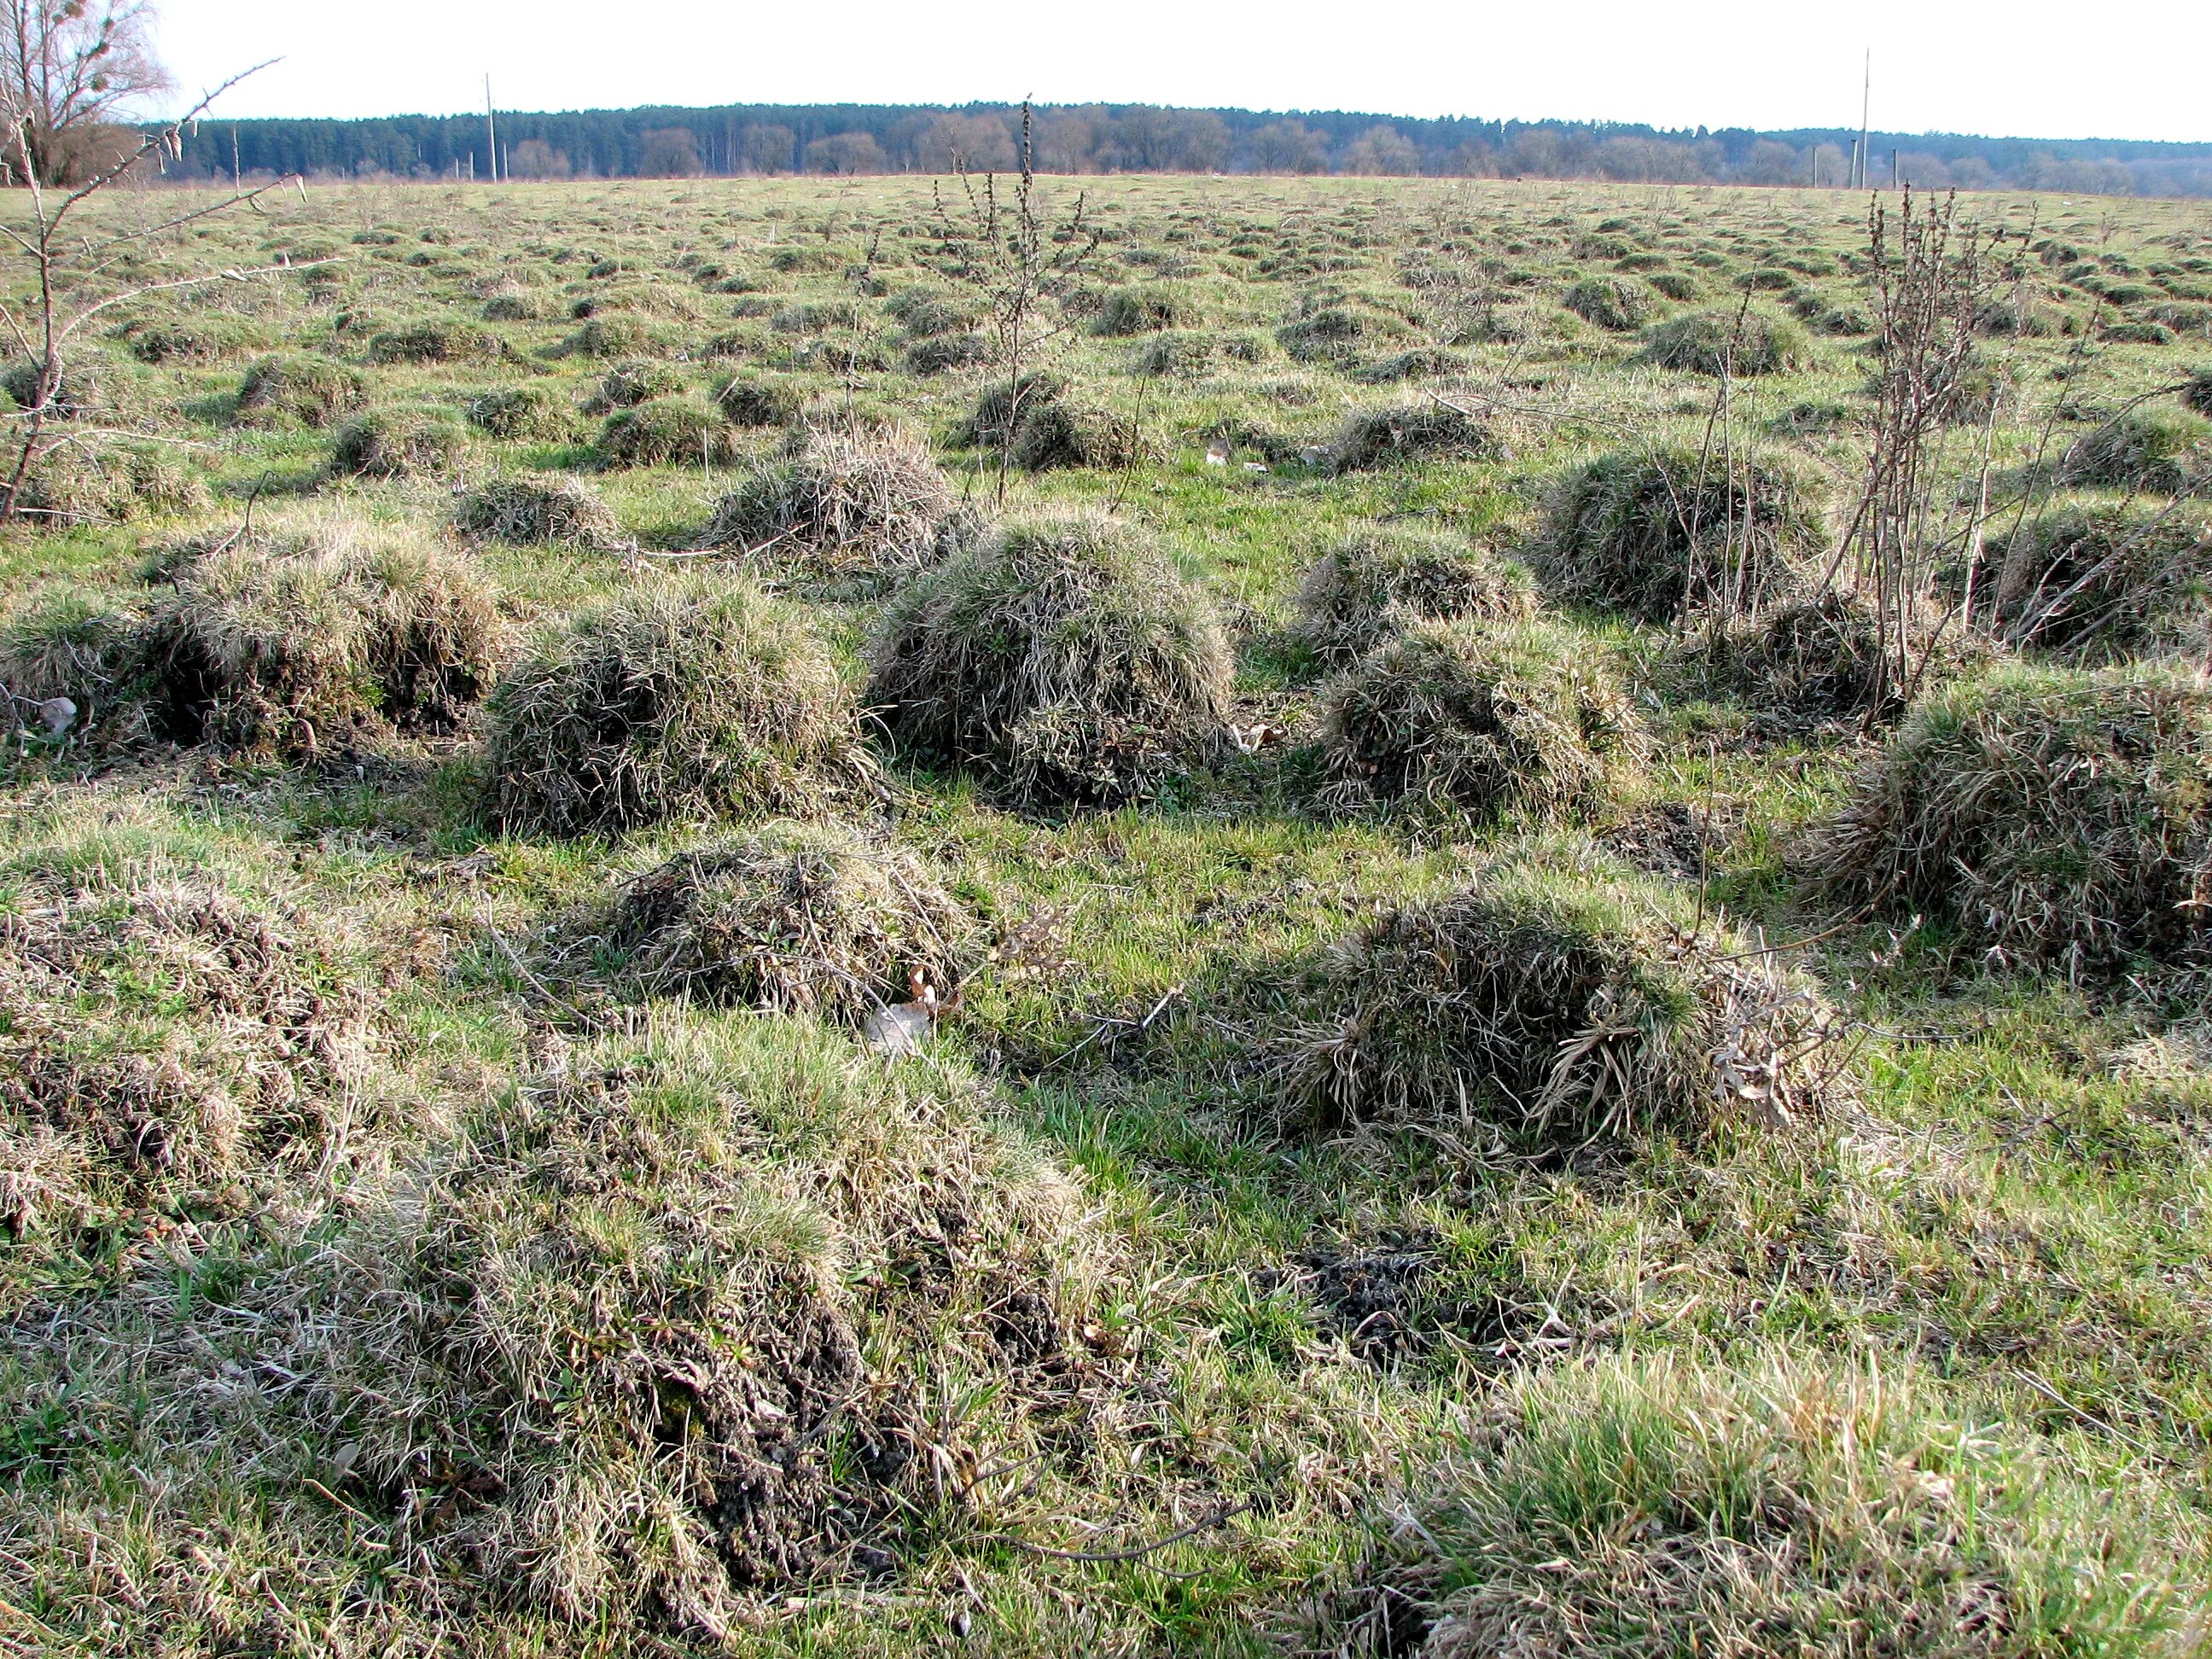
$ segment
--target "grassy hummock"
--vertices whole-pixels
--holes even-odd
[[[1131,523],[1092,512],[1010,519],[972,549],[916,577],[895,597],[872,644],[867,698],[900,741],[934,762],[980,774],[1012,804],[1027,809],[1118,803],[1142,793],[1173,766],[1201,757],[1219,738],[1227,716],[1230,670],[1227,649],[1211,605],[1182,579],[1152,537]]]

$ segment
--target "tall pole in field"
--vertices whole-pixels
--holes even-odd
[[[1859,149],[1859,187],[1866,188],[1869,179],[1869,131],[1870,108],[1870,67],[1871,55],[1869,47],[1866,52],[1863,91],[1863,115]]]
[[[492,183],[498,183],[500,174],[499,152],[490,78],[487,71],[484,79],[488,138],[488,158]]]

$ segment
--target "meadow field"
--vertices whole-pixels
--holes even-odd
[[[1911,281],[1902,200],[1845,192],[1401,179],[1041,179],[1027,227],[1012,181],[889,178],[310,188],[100,250],[189,198],[119,190],[96,201],[70,305],[144,286],[76,337],[0,560],[0,1651],[27,1654],[2142,1656],[2204,1646],[2212,1487],[2212,205],[1973,195]]]

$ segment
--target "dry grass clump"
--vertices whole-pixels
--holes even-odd
[[[1024,413],[1012,446],[1013,464],[1030,472],[1083,468],[1109,470],[1133,466],[1154,458],[1155,450],[1144,438],[1134,419],[1090,402],[1061,398],[1036,404]]]
[[[888,1068],[800,1021],[726,1022],[710,1027],[660,1019],[647,1036],[605,1041],[517,1090],[495,1121],[340,1250],[334,1283],[315,1300],[335,1310],[313,1387],[331,1437],[359,1448],[355,1475],[409,1550],[436,1564],[415,1594],[436,1597],[442,1585],[591,1626],[649,1623],[688,1638],[729,1638],[789,1594],[893,1572],[969,1519],[983,1498],[924,1450],[945,1443],[940,1388],[989,1399],[957,1431],[981,1468],[1051,1465],[1060,1436],[1094,1437],[1097,1397],[1078,1333],[1112,1261],[1086,1227],[1073,1182],[984,1120],[976,1085],[921,1062]]]
[[[1488,820],[1511,811],[1544,818],[1582,816],[1603,803],[1642,745],[1632,705],[1607,665],[1577,635],[1541,623],[1417,622],[1322,690],[1318,704],[1319,744],[1330,781],[1325,795],[1340,807],[1390,803]]]
[[[1363,471],[1394,463],[1433,459],[1489,460],[1510,459],[1510,448],[1492,422],[1439,399],[1431,398],[1358,412],[1347,416],[1331,447],[1330,465],[1338,473]]]
[[[1899,918],[1922,915],[1948,921],[1996,963],[2030,969],[2055,965],[2075,981],[2120,975],[2134,959],[2189,964],[2212,956],[2212,675],[2185,666],[2136,664],[2091,672],[2012,666],[1929,696],[1859,775],[1840,814],[1814,837],[1808,860],[1834,897]]]
[[[158,1209],[175,1213],[235,1213],[281,1176],[309,1176],[355,1116],[370,1055],[373,1000],[305,915],[270,894],[234,892],[205,872],[165,860],[110,862],[97,848],[48,843],[14,860],[0,935],[0,1228],[34,1256],[66,1256],[84,1239]]]
[[[2187,1652],[2203,1598],[2188,1568],[2162,1550],[2142,1492],[2117,1502],[2019,1442],[1956,1415],[1919,1374],[1793,1357],[1723,1370],[1662,1355],[1605,1358],[1526,1373],[1470,1439],[1387,1509],[1359,1586],[1340,1595],[1321,1652],[1413,1651],[1390,1633],[1415,1630],[1424,1659],[1512,1654],[1528,1659],[1671,1659],[1685,1654],[1944,1656],[1946,1659],[2008,1659],[2079,1653],[2146,1659]]]
[[[912,579],[891,603],[872,647],[868,698],[906,744],[942,763],[981,773],[1011,802],[1025,808],[1115,803],[1141,793],[1174,765],[1201,756],[1219,738],[1228,711],[1231,657],[1211,603],[1182,579],[1154,538],[1138,526],[1091,511],[1023,517],[1000,525],[981,542]]]
[[[308,754],[380,728],[450,730],[491,680],[500,624],[492,595],[470,565],[408,532],[334,514],[264,533],[232,538],[174,571],[174,592],[154,605],[139,641],[147,719],[153,736]]]
[[[1734,617],[1694,626],[1676,646],[1674,665],[1705,692],[1722,694],[1787,722],[1838,720],[1872,714],[1886,720],[1902,709],[1893,676],[1885,675],[1881,624],[1871,606],[1857,594],[1832,588],[1808,600],[1778,605],[1758,616]]]
[[[597,491],[583,481],[563,475],[516,475],[501,478],[461,495],[455,515],[456,527],[465,535],[521,544],[556,544],[587,550],[605,550],[620,546],[625,542],[621,523]]]
[[[1127,337],[1174,328],[1193,320],[1194,308],[1188,296],[1171,288],[1158,286],[1113,288],[1103,295],[1091,320],[1092,332],[1107,337]]]
[[[1056,376],[1041,374],[1023,376],[1018,383],[997,382],[985,389],[956,435],[957,441],[994,453],[1005,449],[1014,465],[1028,471],[1127,466],[1149,457],[1152,452],[1133,420],[1083,400],[1069,398],[1066,382]]]
[[[619,363],[602,378],[596,390],[583,407],[585,414],[604,415],[613,410],[629,408],[656,398],[682,396],[690,389],[684,372],[674,364],[647,359]]]
[[[1600,327],[1616,332],[1632,332],[1649,324],[1657,308],[1652,289],[1646,283],[1626,278],[1595,276],[1581,279],[1568,288],[1562,302],[1567,310]]]
[[[2180,403],[2185,409],[2201,416],[2212,416],[2212,368],[2201,368],[2191,371],[2179,395]]]
[[[578,410],[566,392],[553,386],[526,382],[517,386],[489,391],[471,401],[466,409],[468,422],[494,437],[507,441],[562,441],[575,435]]]
[[[240,411],[287,416],[317,428],[362,407],[366,399],[366,382],[357,371],[328,358],[302,354],[264,357],[251,366],[243,378],[238,399]]]
[[[1322,1004],[1328,1024],[1306,1036],[1293,1063],[1292,1093],[1330,1123],[1482,1125],[1511,1147],[1536,1151],[1574,1148],[1597,1139],[1665,1130],[1698,1137],[1726,1122],[1770,1127],[1822,1113],[1841,1085],[1833,1012],[1813,985],[1715,917],[1692,914],[1679,892],[1580,849],[1540,848],[1491,867],[1468,890],[1395,911],[1344,940],[1328,961]]]
[[[501,345],[497,336],[448,319],[428,319],[398,329],[377,332],[368,343],[367,354],[371,362],[384,364],[451,363],[497,355]]]
[[[2069,485],[2101,487],[2164,495],[2179,495],[2212,475],[2212,421],[2180,409],[2149,405],[2133,408],[2096,428],[2071,444],[2057,465],[2059,480]]]
[[[13,730],[44,724],[53,699],[65,700],[75,708],[63,728],[75,738],[100,733],[110,720],[121,718],[127,732],[135,700],[141,693],[143,612],[104,593],[72,586],[42,592],[0,622],[0,729]]]
[[[864,781],[868,770],[851,697],[830,656],[803,618],[742,580],[702,580],[648,586],[617,602],[583,614],[546,638],[502,679],[489,701],[487,740],[495,815],[511,826],[560,834],[615,832],[659,821],[720,815],[806,814]]]
[[[252,319],[219,313],[206,313],[202,315],[131,323],[124,331],[131,351],[139,361],[150,364],[215,362],[235,358],[267,347],[270,342],[265,328]]]
[[[2021,527],[1978,596],[1976,621],[2008,645],[2045,652],[2080,665],[2116,659],[2186,639],[2212,605],[2212,522],[2203,511],[2176,504],[2150,507],[2087,499],[2062,501]]]
[[[466,432],[441,409],[397,407],[372,410],[348,419],[337,428],[332,441],[330,467],[335,476],[399,477],[447,472],[458,461],[466,445]]]
[[[960,505],[950,481],[935,463],[926,440],[908,427],[856,429],[809,428],[789,454],[759,471],[718,503],[697,544],[703,548],[767,548],[834,574],[891,574],[927,563],[942,550],[942,532]]]
[[[975,930],[973,918],[912,852],[838,826],[812,826],[775,824],[747,837],[679,854],[627,884],[616,914],[612,943],[626,955],[626,975],[647,994],[684,993],[719,1002],[859,1025],[879,1009],[908,999],[912,975],[948,995],[961,978],[961,952]]]
[[[598,446],[611,465],[626,467],[685,465],[728,461],[738,453],[736,436],[718,409],[689,395],[656,398],[616,411],[606,419]]]
[[[732,376],[716,393],[716,404],[731,424],[743,428],[774,428],[791,426],[798,421],[806,402],[803,385],[783,377],[748,374]]]
[[[1796,321],[1753,311],[1739,317],[1732,310],[1692,313],[1655,324],[1646,331],[1643,357],[1659,367],[1711,375],[1760,376],[1799,369],[1810,359],[1806,331]]]
[[[1711,607],[1742,613],[1792,596],[1827,537],[1825,490],[1811,471],[1780,455],[1704,456],[1683,445],[1669,445],[1607,453],[1568,473],[1553,492],[1537,550],[1542,568],[1563,598],[1616,610],[1657,624],[1674,621],[1686,610]]]
[[[16,500],[19,512],[30,521],[54,529],[125,522],[152,514],[187,513],[204,508],[210,498],[204,480],[174,452],[152,443],[112,443],[72,436],[35,456],[26,471]]]
[[[1451,533],[1425,527],[1363,523],[1329,543],[1302,581],[1297,599],[1302,635],[1324,660],[1341,665],[1364,654],[1380,642],[1418,620],[1511,621],[1533,617],[1536,605],[1534,583],[1524,566],[1489,556]]]
[[[82,421],[93,418],[112,401],[112,387],[102,363],[76,359],[65,364],[47,392],[46,408],[52,421]],[[0,368],[0,392],[6,393],[8,410],[29,410],[38,399],[39,382],[45,368],[40,359],[20,358]]]

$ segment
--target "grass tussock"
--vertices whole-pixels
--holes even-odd
[[[1704,695],[1723,695],[1789,726],[1872,716],[1885,720],[1901,710],[1901,696],[1893,675],[1885,673],[1881,624],[1871,606],[1856,593],[1832,588],[1808,599],[1778,605],[1758,616],[1698,622],[1674,647],[1671,668]]]
[[[1365,523],[1330,541],[1309,570],[1297,594],[1300,633],[1323,660],[1343,666],[1419,620],[1512,621],[1532,617],[1537,607],[1534,583],[1524,566],[1484,554],[1455,534],[1426,528]]]
[[[823,647],[800,617],[744,581],[707,580],[654,585],[581,616],[545,638],[501,681],[489,701],[487,739],[495,816],[511,826],[558,834],[611,833],[668,819],[811,813],[861,783],[868,773],[851,696]]]
[[[1841,812],[1814,836],[1808,860],[1838,899],[1898,918],[1923,915],[1944,921],[1994,963],[2024,969],[2057,968],[2075,981],[2123,974],[2135,960],[2189,964],[2212,956],[2212,676],[2189,666],[2137,664],[2092,672],[2011,666],[1935,694],[1917,707],[1881,754],[1863,767]]]
[[[2168,495],[2182,494],[2212,475],[2212,422],[2182,409],[2148,404],[2130,410],[2073,441],[2057,464],[2059,481],[2075,487],[2098,487]]]
[[[219,1219],[275,1196],[280,1181],[309,1176],[368,1105],[363,1099],[377,1003],[317,925],[284,897],[232,889],[218,876],[167,860],[112,861],[64,842],[33,847],[11,860],[0,941],[0,1226],[27,1257],[52,1264],[74,1258],[80,1273],[111,1253],[101,1239],[143,1228],[152,1212]]]
[[[1324,689],[1319,699],[1319,746],[1330,781],[1324,798],[1341,808],[1380,804],[1489,821],[1511,812],[1547,820],[1585,817],[1608,799],[1643,746],[1634,708],[1608,665],[1571,633],[1547,623],[1415,623]]]
[[[241,381],[238,404],[242,413],[283,415],[312,428],[323,428],[362,408],[367,398],[366,383],[359,372],[331,359],[302,353],[263,358],[251,366]]]
[[[1110,1258],[1085,1231],[1073,1183],[981,1122],[974,1085],[927,1066],[868,1064],[807,1023],[758,1021],[711,1028],[660,1020],[646,1037],[607,1040],[521,1085],[502,1107],[500,1133],[475,1137],[343,1252],[317,1302],[336,1308],[315,1372],[318,1406],[357,1450],[354,1488],[398,1520],[406,1547],[441,1565],[417,1594],[539,1607],[562,1622],[647,1620],[694,1636],[729,1638],[781,1595],[890,1572],[967,1518],[979,1499],[922,1455],[939,1387],[957,1374],[993,1402],[962,1438],[989,1468],[1036,1460],[1056,1429],[1085,1421],[1088,1389],[1075,1331]]]
[[[1708,375],[1764,376],[1803,368],[1811,356],[1805,330],[1793,320],[1754,311],[1739,316],[1735,312],[1711,311],[1692,313],[1656,323],[1645,331],[1643,358],[1655,366]]]
[[[1030,472],[1088,468],[1111,469],[1133,465],[1149,456],[1150,447],[1133,419],[1115,414],[1090,401],[1069,397],[1066,381],[1049,374],[1029,374],[1014,383],[996,383],[985,389],[956,435],[959,441],[992,453],[1005,453],[1013,465]]]
[[[598,492],[583,481],[566,476],[516,474],[497,479],[462,494],[455,510],[454,526],[464,536],[526,545],[558,545],[586,550],[606,550],[622,546],[625,540],[622,525]]]
[[[908,427],[808,429],[790,454],[760,470],[719,502],[697,542],[701,547],[767,550],[836,574],[891,574],[929,562],[944,550],[945,529],[960,508],[957,496],[921,435]]]
[[[336,513],[264,532],[228,538],[173,570],[173,593],[154,603],[140,641],[145,717],[152,736],[307,755],[386,729],[449,731],[477,702],[493,677],[501,629],[493,596],[469,565],[422,537]]]
[[[2212,518],[2185,505],[2139,506],[2088,499],[2063,500],[2020,528],[1977,594],[1976,621],[2004,643],[2083,666],[2120,659],[2189,639],[2212,605]]]
[[[1772,1127],[1822,1114],[1840,1088],[1835,1014],[1811,983],[1717,919],[1692,913],[1677,892],[1571,848],[1494,865],[1465,891],[1397,909],[1341,942],[1328,962],[1321,1003],[1327,1021],[1296,1052],[1291,1092],[1328,1124],[1419,1125],[1522,1151],[1571,1150],[1595,1139],[1662,1132],[1698,1139],[1725,1125]]]
[[[70,586],[44,592],[0,622],[0,696],[9,700],[0,726],[17,730],[44,723],[47,709],[59,720],[63,712],[56,699],[73,706],[63,729],[79,738],[103,738],[111,720],[129,726],[140,695],[144,611],[106,593]]]
[[[1632,333],[1645,326],[1659,307],[1650,286],[1631,278],[1594,276],[1579,280],[1569,287],[1562,302],[1567,310],[1597,326],[1613,332]]]
[[[441,409],[398,407],[374,409],[347,419],[337,428],[332,440],[330,467],[337,476],[389,478],[443,474],[455,466],[466,447],[466,431]]]
[[[960,980],[963,951],[974,933],[974,920],[914,854],[842,827],[777,824],[753,835],[678,855],[633,879],[623,890],[612,934],[630,981],[647,994],[678,993],[721,1003],[859,1026],[878,1010],[906,999],[915,978],[948,995]]]
[[[620,467],[640,467],[726,463],[738,456],[738,436],[718,409],[690,395],[657,397],[614,411],[605,419],[598,446],[611,465]]]
[[[571,398],[557,386],[526,381],[517,386],[490,390],[470,401],[465,410],[470,424],[496,439],[509,441],[562,442],[575,436],[579,411]]]
[[[1329,1651],[1387,1653],[1393,1632],[1417,1631],[1424,1659],[1512,1654],[1529,1659],[1660,1659],[1686,1653],[1925,1655],[1976,1659],[2095,1652],[2116,1659],[2157,1659],[2186,1651],[2202,1599],[2185,1565],[2148,1540],[2141,1492],[2125,1499],[2094,1491],[2026,1444],[1955,1416],[1930,1385],[1908,1370],[1779,1358],[1726,1371],[1665,1356],[1613,1358],[1534,1371],[1517,1382],[1474,1437],[1378,1516],[1378,1537],[1358,1587],[1340,1597]]]
[[[914,578],[894,599],[872,646],[868,697],[902,742],[939,763],[980,773],[1009,801],[1025,809],[1118,803],[1143,793],[1172,766],[1203,757],[1219,738],[1228,714],[1230,655],[1211,602],[1183,580],[1152,537],[1137,526],[1094,512],[1020,517],[1000,525],[978,545]]]
[[[1544,571],[1561,597],[1664,624],[1688,611],[1711,606],[1743,613],[1790,597],[1827,537],[1825,492],[1810,472],[1783,456],[1703,456],[1685,446],[1609,453],[1568,473],[1553,490],[1536,550]]]
[[[1510,459],[1510,449],[1493,422],[1440,399],[1428,399],[1357,412],[1346,417],[1330,447],[1330,465],[1336,472],[1362,471],[1393,464],[1440,460],[1486,461]]]
[[[148,517],[202,510],[210,499],[204,479],[175,452],[161,445],[139,442],[111,443],[73,435],[41,450],[27,466],[15,501],[21,515],[41,527],[58,530],[129,522]]]

